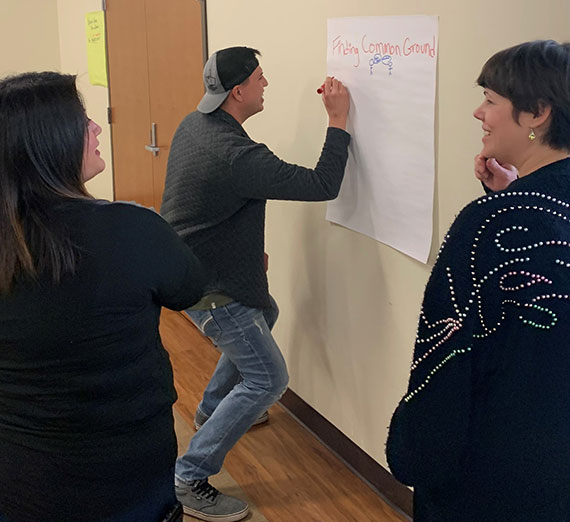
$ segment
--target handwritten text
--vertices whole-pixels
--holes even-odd
[[[332,51],[334,56],[353,56],[353,67],[359,67],[361,62],[361,54],[366,55],[374,55],[368,61],[372,74],[372,66],[379,62],[388,65],[384,60],[385,56],[394,57],[398,56],[405,57],[416,55],[423,55],[430,58],[435,58],[436,52],[435,34],[430,41],[416,41],[407,35],[401,42],[396,42],[376,40],[364,34],[358,43],[352,42],[340,35],[336,36],[333,40]],[[390,63],[390,75],[392,69]]]

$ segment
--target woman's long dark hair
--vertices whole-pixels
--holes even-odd
[[[89,197],[82,180],[83,153],[88,121],[83,104],[75,84],[75,76],[49,72],[21,74],[0,80],[0,295],[8,293],[17,279],[34,279],[45,274],[56,284],[65,273],[74,273],[77,261],[77,252],[62,221],[58,219],[54,210],[63,199]]]

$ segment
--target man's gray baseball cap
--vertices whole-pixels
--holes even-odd
[[[261,54],[257,50],[246,47],[232,47],[220,50],[211,55],[204,68],[203,76],[206,92],[199,104],[197,110],[203,113],[210,113],[219,108],[228,96],[234,86],[238,85],[246,80],[259,65],[256,55]]]

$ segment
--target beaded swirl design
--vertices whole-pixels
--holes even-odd
[[[570,268],[570,243],[557,237],[545,237],[541,228],[544,216],[570,227],[570,204],[552,196],[534,191],[495,193],[479,199],[471,205],[489,205],[482,220],[476,227],[469,254],[470,288],[461,288],[461,300],[455,287],[453,270],[447,263],[444,268],[447,281],[448,300],[453,312],[452,316],[429,320],[422,304],[416,339],[416,353],[411,365],[412,374],[422,367],[423,382],[408,392],[404,399],[407,403],[427,387],[435,374],[440,371],[451,361],[472,352],[473,341],[487,338],[499,331],[509,313],[516,313],[515,317],[524,325],[541,330],[547,330],[555,327],[559,319],[554,311],[547,305],[550,300],[570,300],[570,291],[553,291],[554,277],[549,274],[557,268]],[[500,313],[498,317],[489,317],[485,311],[484,298],[490,291],[500,293]],[[461,341],[468,346],[450,348],[453,338],[465,325],[468,317],[475,320],[470,321],[470,337]],[[501,261],[494,266],[482,268],[486,259],[480,245],[494,249]],[[549,273],[539,273],[528,267],[540,256],[540,266]],[[450,236],[448,232],[441,246],[435,263],[439,263]],[[431,369],[424,368],[445,345],[446,353],[441,354]],[[532,219],[533,225],[528,225],[529,214],[541,213],[540,219]],[[524,236],[541,237],[539,241],[530,241]]]

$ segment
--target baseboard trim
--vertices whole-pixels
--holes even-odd
[[[322,442],[327,446],[374,489],[378,493],[408,516],[412,518],[412,493],[408,488],[397,481],[386,469],[367,454],[337,428],[290,389],[287,390],[280,400],[281,405],[292,414],[303,424]]]

